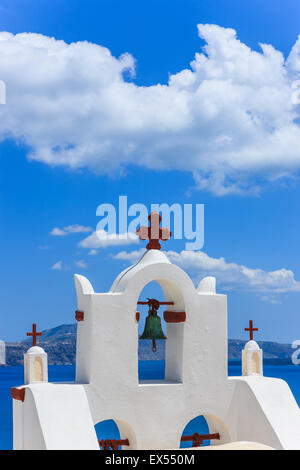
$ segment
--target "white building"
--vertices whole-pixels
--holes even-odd
[[[33,381],[27,373],[28,385],[13,390],[14,401],[14,449],[99,449],[98,442],[94,427],[100,421],[114,419],[120,430],[121,439],[128,439],[129,445],[123,449],[178,449],[182,433],[187,423],[196,416],[204,415],[211,434],[219,434],[221,440],[211,440],[211,446],[227,445],[231,448],[261,447],[268,446],[275,449],[300,449],[300,417],[299,408],[288,385],[284,380],[262,377],[262,353],[256,344],[248,344],[243,354],[243,377],[228,377],[227,338],[227,297],[215,292],[215,278],[204,278],[196,288],[187,274],[177,266],[173,265],[161,251],[150,249],[142,256],[138,263],[122,272],[114,282],[109,292],[96,294],[89,280],[80,275],[75,275],[78,304],[77,317],[78,321],[76,367],[76,382],[63,384],[47,383],[45,371],[41,381]],[[165,381],[138,381],[138,324],[136,316],[136,308],[140,293],[147,284],[154,280],[159,283],[167,301],[174,302],[168,309],[167,320],[166,360]]]
[[[0,365],[5,365],[6,363],[6,345],[4,341],[0,341]]]

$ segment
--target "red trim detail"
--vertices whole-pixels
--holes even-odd
[[[164,319],[166,322],[167,323],[178,323],[185,322],[186,320],[186,312],[164,311]]]
[[[174,302],[171,301],[167,302],[163,301],[159,301],[155,299],[150,299],[147,301],[138,301],[137,304],[140,305],[149,305],[147,306],[151,307],[151,304],[154,300],[160,305],[158,306],[163,305],[174,305]]]
[[[18,400],[24,402],[25,398],[25,388],[11,388],[11,395],[12,399]]]
[[[84,313],[85,312],[81,311],[76,310],[75,313],[75,318],[78,322],[83,321],[84,321]]]
[[[42,336],[42,332],[37,332],[37,329],[36,324],[33,324],[32,327],[32,332],[28,332],[27,335],[28,336],[32,336],[33,340],[33,346],[36,346],[37,345],[37,341],[36,340],[37,336]]]
[[[166,241],[170,238],[172,234],[167,227],[160,228],[161,216],[155,210],[149,215],[148,219],[150,223],[148,227],[144,226],[140,226],[136,233],[142,241],[143,240],[149,239],[149,242],[146,247],[147,250],[154,249],[160,250],[161,246],[158,240]]]
[[[201,446],[204,440],[220,440],[220,435],[219,433],[213,434],[201,435],[197,433],[193,433],[195,434],[187,436],[182,436],[181,441],[181,442],[185,442],[192,441],[192,447],[197,447]]]
[[[117,440],[111,439],[113,440],[107,439],[105,440],[99,440],[99,446],[104,450],[110,450],[110,449],[114,450],[118,450],[118,447],[123,445],[128,446],[130,445],[128,439],[121,440]]]
[[[136,316],[136,321],[139,322],[140,318],[140,311],[139,313],[137,310],[136,314],[135,318]]]
[[[249,328],[245,328],[244,330],[249,332],[250,340],[253,340],[253,333],[254,331],[258,331],[258,328],[254,328],[253,325],[253,320],[249,320]]]

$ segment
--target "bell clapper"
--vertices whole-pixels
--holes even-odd
[[[152,351],[155,352],[156,352],[156,340],[154,339],[152,339]]]

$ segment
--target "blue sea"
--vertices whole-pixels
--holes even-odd
[[[10,390],[12,386],[22,385],[24,381],[23,375],[24,371],[23,367],[0,367],[0,450],[5,450],[12,449],[12,402],[10,394]],[[269,365],[264,365],[264,375],[271,377],[281,378],[287,381],[300,407],[300,366],[288,365],[283,366]],[[139,376],[141,380],[146,380],[151,378],[164,379],[164,361],[139,361]],[[49,366],[49,381],[53,382],[68,381],[73,381],[75,376],[75,366]],[[118,429],[114,422],[110,420],[97,424],[96,431],[99,439],[119,439],[119,434]],[[189,435],[195,432],[207,434],[208,430],[205,420],[201,417],[199,417],[190,422],[184,430],[184,435]],[[241,375],[241,364],[229,365],[229,375],[234,376]],[[189,447],[190,443],[182,443],[182,447]],[[208,442],[203,443],[208,445]]]

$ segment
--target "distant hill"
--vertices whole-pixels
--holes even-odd
[[[38,343],[45,349],[48,354],[48,360],[50,365],[66,365],[75,363],[76,347],[76,338],[77,324],[72,324],[68,325],[61,325],[51,329],[44,330],[41,338],[38,338]],[[291,364],[291,356],[294,351],[289,344],[282,344],[274,342],[258,342],[264,353],[264,358],[265,362],[277,364]],[[7,343],[7,352],[6,357],[8,366],[23,365],[23,354],[27,350],[32,339],[27,337],[24,341],[17,343]],[[139,356],[139,360],[160,360],[164,359],[165,340],[164,341],[157,341],[157,349],[156,353],[152,353],[152,345],[151,341],[140,341]],[[247,341],[241,340],[235,340],[229,339],[228,344],[228,351],[229,361],[234,361],[241,360],[242,349]]]
[[[42,331],[42,337],[37,337],[37,344],[42,346],[48,354],[48,361],[50,365],[69,365],[75,363],[76,351],[76,340],[77,324],[71,324],[69,325],[62,325]],[[30,346],[33,338],[27,337],[22,342],[14,343],[6,343],[6,362],[8,366],[23,365],[23,355]]]
[[[42,331],[42,337],[40,338],[40,342],[57,342],[57,341],[61,342],[68,341],[73,339],[76,340],[77,324],[64,324],[59,326],[49,329]],[[33,338],[28,337],[22,342],[27,343],[31,343]]]
[[[257,342],[263,351],[264,355],[264,359],[290,359],[292,354],[295,351],[292,349],[290,344],[285,344],[273,342],[265,341],[259,341]],[[241,340],[235,340],[229,339],[228,343],[229,349],[228,348],[229,354],[229,359],[241,359],[242,350],[247,341]]]

